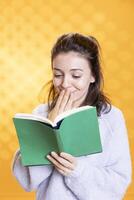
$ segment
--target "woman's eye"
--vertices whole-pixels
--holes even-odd
[[[73,75],[73,78],[77,79],[82,77],[80,76]]]
[[[59,74],[56,74],[53,76],[57,78],[63,76]]]

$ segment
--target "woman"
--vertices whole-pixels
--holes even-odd
[[[122,199],[131,180],[131,164],[126,126],[123,115],[121,110],[111,104],[109,99],[103,94],[103,76],[100,64],[100,49],[99,44],[95,38],[91,36],[87,36],[77,33],[68,33],[70,34],[65,34],[58,38],[51,52],[51,60],[53,75],[52,83],[49,94],[48,104],[41,104],[34,109],[33,113],[43,116],[46,116],[53,121],[58,114],[70,109],[86,105],[96,106],[97,110],[102,145],[103,149],[103,153],[89,155],[87,156],[75,157],[62,151],[59,155],[55,152],[50,152],[52,153],[46,157],[54,164],[50,166],[36,166],[24,167],[21,163],[21,155],[19,151],[15,154],[12,171],[14,175],[21,185],[26,191],[31,191],[36,190],[36,199],[39,200],[106,200],[120,200]]]

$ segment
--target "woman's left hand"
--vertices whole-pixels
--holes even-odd
[[[47,155],[47,158],[53,163],[55,167],[61,174],[65,176],[69,176],[76,167],[77,165],[77,159],[71,155],[67,153],[63,152],[59,154],[61,155],[59,155],[55,152],[51,152],[51,155]]]

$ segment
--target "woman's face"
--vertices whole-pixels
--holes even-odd
[[[54,59],[52,64],[53,72],[53,83],[56,90],[59,94],[63,89],[66,89],[74,93],[75,99],[75,100],[83,98],[85,99],[86,96],[88,92],[88,90],[90,83],[95,81],[94,77],[92,76],[89,64],[87,60],[78,53],[76,52],[71,51],[67,53],[61,53],[57,55]]]

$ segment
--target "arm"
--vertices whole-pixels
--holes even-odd
[[[26,191],[29,191],[36,190],[39,184],[43,181],[49,177],[52,171],[52,166],[36,166],[26,167],[21,164],[21,156],[20,151],[17,151],[13,160],[12,171],[13,174],[21,185]]]
[[[20,151],[17,151],[15,154],[14,159],[13,157],[12,172],[13,174],[21,185],[26,191],[29,191],[36,190],[39,184],[50,176],[52,172],[52,166],[32,166],[26,167],[22,165],[21,160],[21,156]],[[34,114],[43,115],[43,112],[45,116],[47,113],[45,111],[47,107],[43,105],[41,105],[34,109],[33,112]]]
[[[95,199],[101,199],[105,200],[109,199],[122,199],[127,188],[131,180],[131,165],[129,149],[127,136],[127,132],[124,120],[122,113],[118,111],[117,115],[114,118],[115,122],[111,125],[114,126],[113,131],[113,135],[108,142],[106,138],[106,147],[103,148],[104,150],[102,154],[103,159],[105,162],[97,162],[98,156],[94,163],[94,155],[82,157],[78,159],[78,164],[75,170],[68,176],[64,176],[65,183],[70,190],[80,199],[84,200]],[[104,133],[108,135],[108,132]]]

